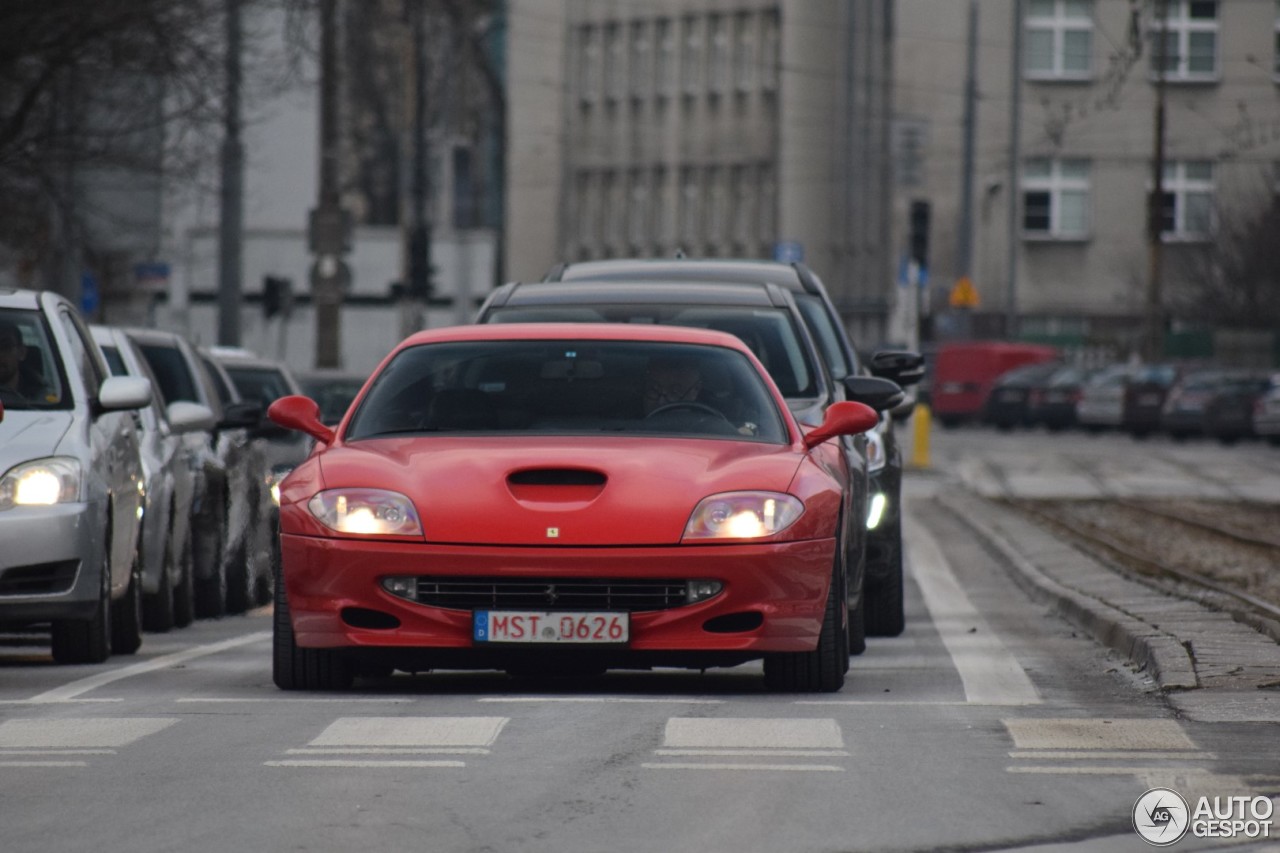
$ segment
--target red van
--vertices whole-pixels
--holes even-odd
[[[1026,364],[1060,359],[1060,353],[1055,347],[1002,341],[965,341],[944,343],[938,350],[931,388],[931,403],[934,416],[946,427],[981,418],[987,397],[996,378],[1010,369]]]

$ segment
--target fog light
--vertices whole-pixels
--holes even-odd
[[[686,603],[696,603],[713,597],[722,591],[723,587],[722,582],[711,580],[692,580],[687,582]]]
[[[866,529],[871,530],[876,529],[883,519],[884,514],[887,504],[887,499],[883,493],[877,493],[872,498],[868,507],[866,522]]]
[[[386,591],[395,596],[415,601],[417,597],[417,578],[412,576],[402,576],[400,577],[387,577],[382,579],[381,584]]]

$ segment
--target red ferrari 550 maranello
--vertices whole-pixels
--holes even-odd
[[[321,424],[315,402],[295,395],[270,406],[272,420],[315,437],[317,449],[280,484],[282,575],[276,582],[273,678],[281,689],[344,689],[360,674],[443,669],[573,672],[664,666],[703,668],[763,659],[766,686],[785,691],[834,691],[842,687],[849,660],[842,538],[857,520],[847,509],[850,488],[834,437],[869,430],[878,415],[860,402],[836,402],[816,429],[798,426],[763,366],[739,339],[723,333],[677,327],[580,324],[462,326],[419,333],[402,342],[377,368],[336,430]]]

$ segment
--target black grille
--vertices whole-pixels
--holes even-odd
[[[417,582],[417,602],[433,606],[466,610],[484,608],[644,611],[661,610],[684,605],[686,601],[686,581],[662,579],[498,578],[418,577]]]
[[[11,568],[0,574],[0,595],[24,595],[65,593],[73,587],[80,561],[73,559]]]

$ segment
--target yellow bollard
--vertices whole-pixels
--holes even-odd
[[[918,402],[914,408],[913,417],[913,438],[912,455],[910,467],[917,469],[924,469],[929,467],[929,439],[931,427],[931,412],[928,405]]]

